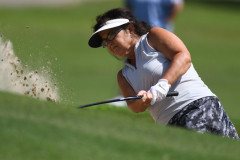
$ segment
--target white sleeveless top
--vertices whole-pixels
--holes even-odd
[[[130,64],[126,59],[125,64],[122,70],[123,75],[134,90],[136,94],[141,90],[148,91],[151,86],[155,85],[158,81],[164,74],[170,65],[171,61],[168,60],[161,52],[157,51],[151,47],[148,43],[147,38],[147,33],[140,38],[134,49],[136,60],[136,68]],[[171,87],[169,91],[178,91],[180,95],[173,97],[166,97],[164,100],[156,102],[155,104],[147,108],[155,121],[158,123],[167,124],[170,119],[178,112],[188,104],[200,98],[208,96],[215,96],[199,77],[192,64],[186,73],[179,78]]]

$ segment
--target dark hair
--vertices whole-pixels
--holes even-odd
[[[94,31],[96,31],[103,26],[106,21],[119,18],[124,18],[129,19],[129,21],[133,22],[134,28],[135,26],[135,31],[137,35],[141,36],[149,32],[150,28],[151,28],[150,25],[145,22],[141,21],[138,21],[129,10],[122,8],[116,8],[108,11],[101,15],[97,16],[96,20],[97,22],[93,28],[94,28]]]

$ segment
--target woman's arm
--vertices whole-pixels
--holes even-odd
[[[149,105],[150,107],[150,103],[152,99],[152,94],[149,92],[144,91],[140,91],[137,95],[138,96],[142,95],[143,97],[142,99],[130,101],[127,101],[128,108],[134,112],[136,113],[140,112],[144,112]],[[121,92],[124,97],[129,97],[136,96],[136,94],[132,87],[130,85],[125,78],[122,73],[122,71],[121,69],[118,73],[117,80],[118,78],[118,84]]]
[[[185,46],[181,40],[176,36],[170,32],[160,28],[152,28],[149,33],[148,36],[148,41],[151,46],[165,55],[165,57],[171,61],[171,64],[164,75],[163,75],[162,79],[167,79],[169,84],[173,84],[177,79],[187,71],[191,64],[191,59],[190,54]],[[150,104],[153,98],[153,94],[149,91],[141,91],[137,93],[137,96],[143,95],[143,98],[139,100],[129,101],[127,102],[129,109],[136,113],[145,111]],[[122,71],[119,71],[118,76],[118,84],[123,96],[125,97],[132,96],[136,96],[136,94],[132,87],[130,85],[125,78],[122,73]]]
[[[168,31],[158,27],[153,27],[150,31],[148,35],[148,41],[151,46],[158,51],[164,54],[166,58],[170,60],[171,61],[171,65],[163,76],[162,79],[167,79],[169,84],[173,84],[176,80],[188,70],[191,65],[191,57],[189,52],[184,44],[177,36],[172,33]]]

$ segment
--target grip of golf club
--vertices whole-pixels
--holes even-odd
[[[172,92],[167,92],[169,93],[165,96],[167,97],[178,96],[179,93],[176,91],[170,91]],[[138,99],[140,99],[144,96],[138,96],[137,100]]]
[[[179,93],[176,91],[170,91],[172,92],[168,92],[168,95],[167,93],[166,97],[177,96],[178,96]]]

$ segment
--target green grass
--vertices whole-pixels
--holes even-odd
[[[240,75],[238,69],[240,66],[238,59],[240,50],[239,43],[240,31],[239,10],[240,6],[238,4],[238,9],[230,8],[219,5],[213,5],[197,3],[190,3],[186,5],[183,12],[177,22],[176,34],[184,41],[191,53],[193,63],[199,74],[204,81],[210,88],[220,99],[228,112],[237,117],[239,113],[239,110],[236,104],[236,100],[238,99],[238,91],[240,88],[237,84],[240,80]]]
[[[238,151],[240,148],[240,143],[232,140],[216,136],[205,134],[204,135],[193,132],[175,128],[161,126],[153,123],[150,119],[146,119],[146,113],[137,116],[126,109],[122,109],[109,107],[99,107],[79,110],[70,106],[35,100],[27,97],[17,96],[0,92],[0,102],[8,105],[1,105],[0,120],[1,131],[0,136],[1,143],[0,150],[0,159],[9,160],[33,160],[74,159],[117,159],[141,159],[177,159],[181,160],[192,159],[206,159],[211,160],[218,159],[228,159],[235,160],[239,159]]]
[[[175,128],[167,127],[155,124],[148,113],[135,114],[124,108],[116,108],[109,106],[103,106],[80,110],[74,108],[79,105],[112,98],[118,93],[116,78],[116,72],[122,67],[122,62],[115,59],[104,49],[92,49],[87,46],[88,39],[92,32],[91,28],[97,15],[111,8],[122,6],[122,1],[103,1],[105,2],[84,3],[79,5],[56,8],[0,8],[0,33],[5,40],[11,40],[16,54],[24,64],[28,64],[31,69],[37,69],[43,66],[49,66],[53,72],[53,78],[57,80],[62,102],[54,103],[37,100],[27,97],[0,92],[0,159],[9,160],[22,160],[42,159],[46,160],[75,159],[155,159],[167,160],[172,159],[232,159],[239,159],[238,151],[240,146],[238,142],[212,135],[202,134]],[[240,124],[238,101],[238,95],[240,77],[238,69],[240,65],[238,61],[240,57],[239,53],[240,49],[239,44],[240,30],[239,9],[213,5],[187,2],[183,11],[176,21],[176,34],[184,41],[191,53],[193,62],[200,76],[209,87],[220,99],[239,132]]]
[[[40,66],[48,66],[47,62],[50,61],[53,72],[56,73],[56,78],[60,84],[59,86],[61,91],[62,97],[66,103],[76,104],[89,102],[94,99],[96,100],[105,99],[117,93],[116,73],[122,64],[114,59],[102,49],[98,50],[90,49],[87,44],[88,39],[92,31],[91,26],[92,28],[96,15],[97,15],[114,6],[121,6],[121,3],[115,2],[100,2],[95,5],[88,3],[76,6],[72,6],[60,8],[36,9],[27,8],[21,9],[0,9],[0,23],[1,33],[6,40],[11,40],[13,44],[15,52],[25,64],[27,64],[34,69]],[[97,96],[90,97],[93,94]]]

